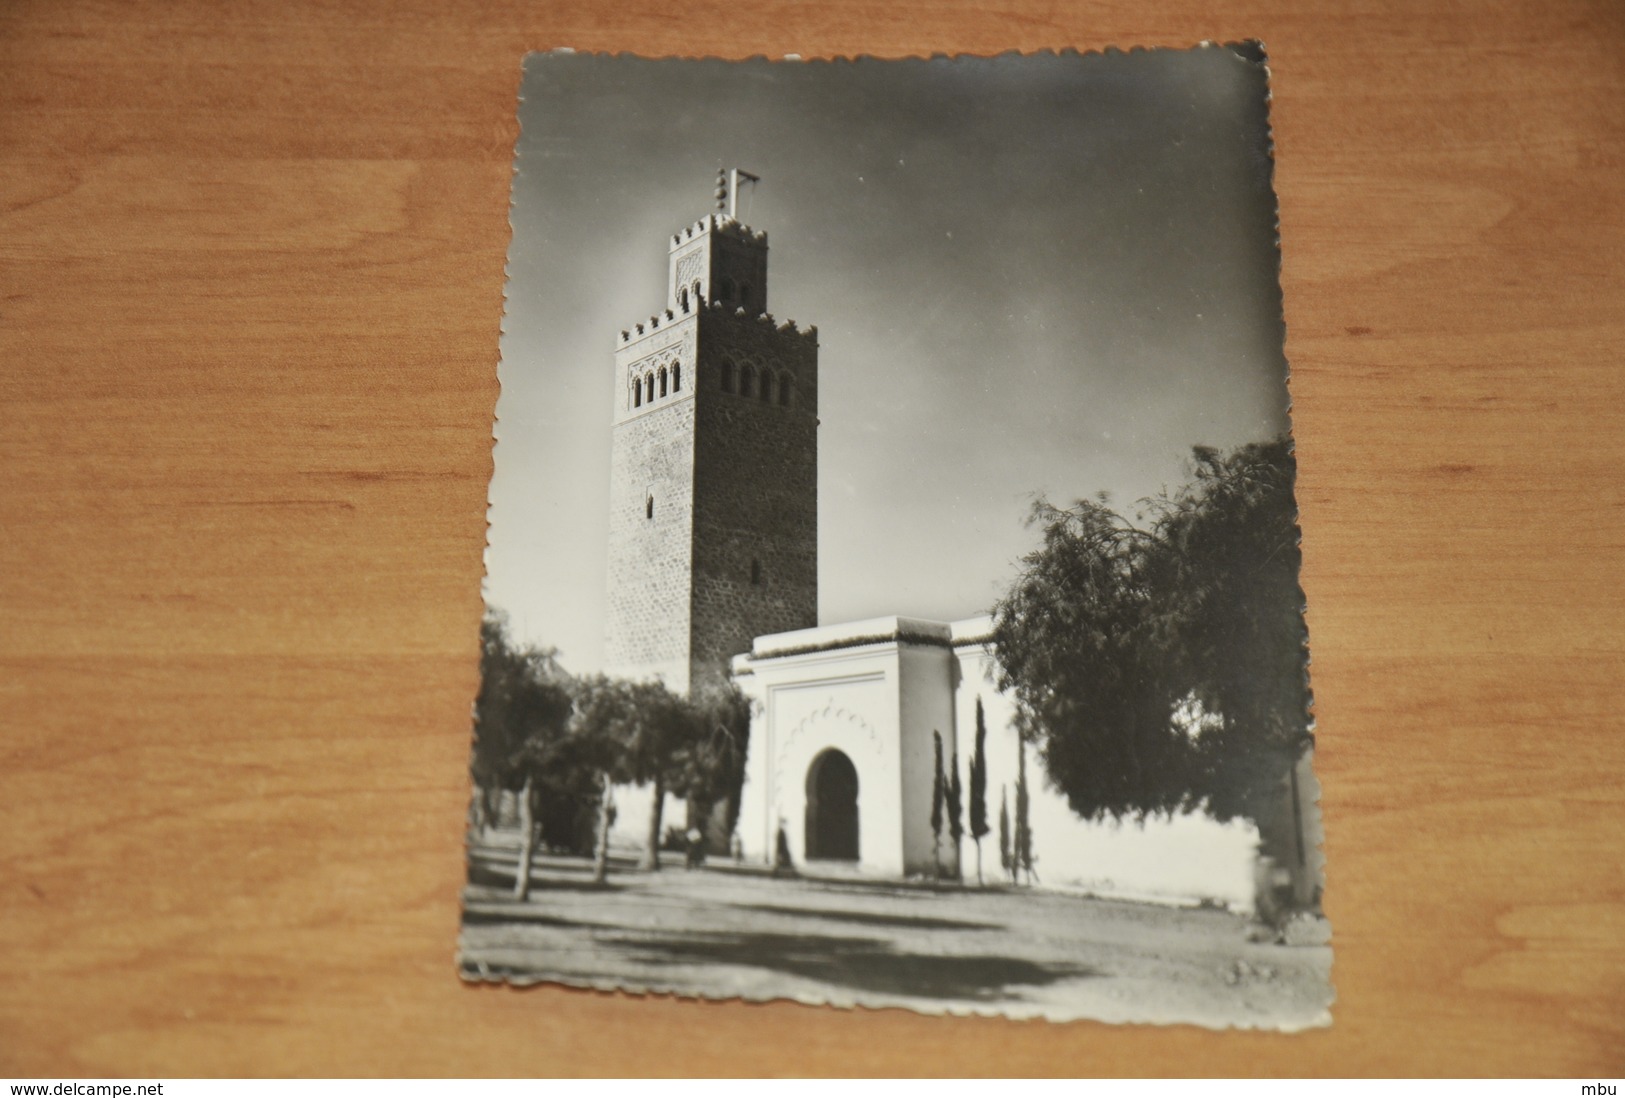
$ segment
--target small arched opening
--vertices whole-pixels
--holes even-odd
[[[806,783],[805,856],[810,860],[823,860],[857,862],[859,858],[858,775],[852,760],[839,749],[829,748],[818,755],[809,767]]]

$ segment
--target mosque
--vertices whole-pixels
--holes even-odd
[[[967,834],[956,850],[930,826],[937,737],[967,783],[978,703],[986,714],[987,809],[992,828],[980,851],[983,876],[1000,879],[999,818],[1015,814],[1018,774],[1027,771],[1034,866],[1042,885],[1140,899],[1251,905],[1259,836],[1254,826],[1191,816],[1140,824],[1087,823],[1073,814],[1014,732],[1014,705],[996,686],[988,616],[949,623],[897,616],[823,625],[818,620],[818,332],[769,313],[767,234],[742,225],[735,215],[738,188],[754,178],[738,171],[718,176],[718,209],[670,236],[665,307],[618,334],[614,364],[606,661],[612,673],[635,678],[659,677],[678,692],[732,680],[756,703],[735,847],[747,862],[770,863],[782,829],[795,862],[836,874],[900,877],[935,874],[939,866],[975,879],[977,851]],[[1303,829],[1314,816],[1310,778],[1290,805],[1301,878],[1318,874],[1318,846]],[[619,826],[628,838],[642,826],[625,790]]]

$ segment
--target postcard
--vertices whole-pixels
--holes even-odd
[[[1265,54],[1257,43],[1206,44],[1187,50],[822,61],[650,60],[559,51],[529,57],[522,86],[497,420],[460,968],[467,980],[952,1013],[1295,1030],[1329,1024],[1332,995],[1308,679]]]

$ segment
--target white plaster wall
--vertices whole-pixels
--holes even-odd
[[[1034,854],[1041,885],[1127,898],[1182,902],[1214,898],[1239,909],[1251,909],[1257,831],[1247,823],[1223,824],[1201,815],[1123,823],[1082,821],[1048,781],[1034,746],[1026,754]],[[958,649],[961,678],[955,704],[962,742],[961,780],[968,788],[969,762],[962,754],[974,750],[974,711],[977,695],[982,698],[987,723],[988,799],[989,835],[983,840],[983,875],[994,880],[1000,873],[998,822],[1001,793],[1007,797],[1013,835],[1018,741],[1014,731],[1014,704],[990,681],[994,661],[982,646]],[[974,879],[975,851],[968,838],[968,822],[962,862],[968,879]]]
[[[612,850],[624,852],[634,849],[640,852],[645,848],[653,796],[653,784],[640,785],[615,785],[611,791],[617,815],[610,834]],[[661,827],[662,835],[671,826],[682,826],[686,820],[686,801],[667,794]]]
[[[955,713],[953,683],[957,671],[951,651],[946,647],[927,645],[907,645],[900,650],[900,735],[902,850],[903,870],[910,874],[934,874],[937,865],[936,840],[929,823],[935,774],[935,744],[933,732],[941,731],[945,768],[956,747]],[[941,857],[944,868],[953,871],[957,864],[945,823]]]
[[[760,675],[753,673],[739,674],[744,661],[735,659],[735,680],[741,690],[752,702],[751,728],[746,760],[746,772],[741,794],[741,806],[736,828],[744,860],[757,863],[771,863],[774,839],[770,825],[767,792],[767,742],[769,731],[766,715],[765,687]]]

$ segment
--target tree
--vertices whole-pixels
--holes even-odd
[[[940,856],[945,791],[944,786],[942,741],[940,731],[933,730],[934,750],[934,770],[931,815],[930,819],[933,835],[933,853],[936,875],[939,879],[943,875]]]
[[[1019,874],[1025,870],[1030,885],[1033,879],[1032,833],[1030,823],[1030,796],[1027,779],[1026,760],[1026,736],[1018,727],[1018,772],[1016,792],[1016,813],[1015,842],[1013,854],[1014,875],[1019,883]]]
[[[490,819],[495,796],[504,790],[515,792],[519,810],[521,843],[516,862],[514,898],[527,900],[535,849],[541,839],[541,808],[551,801],[580,803],[581,792],[569,781],[575,775],[555,773],[555,766],[565,749],[566,729],[572,706],[570,679],[559,666],[553,650],[517,646],[509,639],[506,619],[499,611],[488,612],[481,625],[481,687],[475,703],[475,740],[471,756],[471,774],[478,790],[482,824]]]
[[[733,834],[738,822],[750,736],[751,703],[734,683],[706,689],[693,698],[685,700],[694,729],[675,750],[670,781],[671,791],[687,799],[690,826],[704,829],[714,818],[717,805],[724,806],[721,842]]]
[[[974,751],[970,769],[969,810],[970,833],[976,846],[978,884],[983,885],[981,840],[989,833],[986,800],[986,785],[987,781],[985,747],[986,727],[982,701],[979,695],[976,700],[976,725]]]
[[[657,682],[629,682],[596,675],[578,681],[571,737],[600,776],[602,791],[594,879],[600,882],[606,878],[611,787],[616,783],[651,784],[653,795],[644,861],[645,868],[658,868],[658,849],[666,786],[675,756],[694,735],[695,723],[688,703]]]
[[[1135,817],[1201,808],[1218,819],[1259,819],[1278,809],[1292,767],[1310,745],[1302,597],[1290,443],[1285,438],[1241,447],[1227,456],[1204,446],[1193,451],[1191,482],[1143,503],[1150,523],[1142,528],[1112,510],[1104,498],[1062,509],[1040,502],[1033,513],[1044,532],[1043,545],[1023,560],[1022,574],[995,610],[994,648],[1000,664],[1000,683],[1016,700],[1018,723],[1037,746],[1050,779],[1084,818]]]
[[[1313,742],[1309,726],[1304,598],[1299,582],[1301,555],[1294,497],[1295,463],[1288,439],[1241,447],[1226,457],[1207,447],[1194,451],[1194,480],[1162,507],[1158,530],[1176,561],[1176,607],[1171,616],[1183,683],[1201,710],[1210,717],[1195,740],[1193,788],[1216,819],[1258,818],[1279,810],[1283,780]]]
[[[509,638],[506,616],[491,609],[481,623],[481,680],[474,713],[475,736],[470,761],[471,778],[481,794],[476,805],[479,823],[487,823],[495,816],[497,800],[502,791],[516,789],[521,780],[514,765],[518,751],[539,726],[552,725],[556,700],[549,696],[548,686],[556,679],[565,680],[550,650],[517,648]],[[568,715],[568,702],[563,700],[563,714]]]
[[[999,847],[1001,868],[1014,882],[1015,874],[1007,792],[1001,784],[1001,806],[999,818]]]
[[[629,684],[638,718],[631,726],[631,737],[622,743],[629,779],[636,784],[652,786],[652,797],[644,853],[639,867],[649,871],[658,871],[665,798],[674,773],[681,770],[681,760],[701,735],[694,707],[656,681]]]
[[[548,850],[574,854],[591,854],[595,840],[601,788],[599,773],[582,754],[579,743],[565,733],[546,760],[545,767],[535,771],[539,795],[534,811],[541,846]]]
[[[946,782],[946,803],[948,818],[948,828],[954,856],[954,871],[956,878],[962,877],[959,867],[959,862],[962,838],[964,833],[962,818],[963,813],[962,790],[957,764],[957,750],[950,753],[949,773]]]
[[[1082,501],[1066,511],[1040,501],[1032,517],[1045,528],[1042,548],[1024,558],[1022,575],[995,609],[994,645],[1000,668],[1000,687],[1010,692],[1051,779],[1078,815],[1087,819],[1170,812],[1185,800],[1184,767],[1185,739],[1170,720],[1178,693],[1168,674],[1158,593],[1169,568],[1163,545],[1153,536],[1128,524],[1102,502]]]

